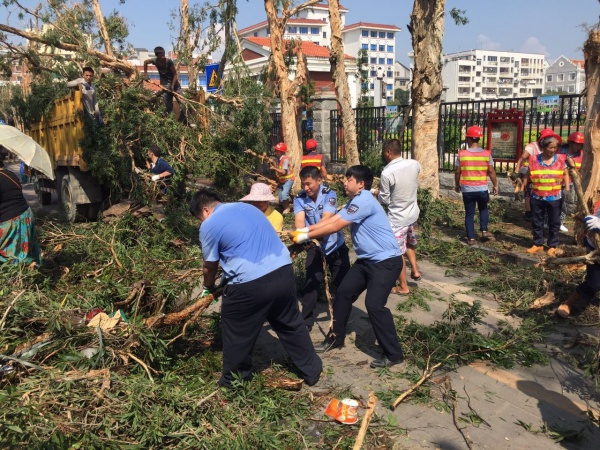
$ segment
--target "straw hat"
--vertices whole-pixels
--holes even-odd
[[[250,193],[246,196],[239,200],[243,202],[248,201],[275,201],[277,200],[273,195],[270,188],[267,184],[263,183],[256,183],[251,186]]]

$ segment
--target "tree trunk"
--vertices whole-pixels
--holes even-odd
[[[413,156],[422,166],[419,181],[421,187],[431,189],[432,196],[437,197],[439,193],[438,152],[437,141],[439,122],[439,109],[443,85],[441,74],[442,39],[444,32],[444,16],[445,0],[414,0],[414,4],[409,28],[412,38],[414,57],[414,62],[412,90],[413,130]]]
[[[197,86],[198,71],[197,67],[193,60],[193,52],[194,48],[190,39],[189,12],[189,7],[188,0],[181,0],[180,19],[181,17],[180,41],[181,49],[185,57],[187,64],[186,64],[188,71],[188,89],[191,91],[197,91],[198,85]]]
[[[360,164],[357,143],[355,119],[354,112],[351,106],[350,97],[350,93],[345,68],[345,58],[344,47],[342,39],[341,22],[339,8],[340,0],[330,0],[328,4],[331,30],[331,45],[330,54],[331,72],[335,87],[337,99],[340,104],[343,125],[344,139],[344,143],[346,151],[346,163],[347,167]]]
[[[600,78],[600,31],[592,30],[584,46],[587,100],[587,119],[585,129],[585,139],[583,159],[580,174],[584,191],[584,200],[592,207],[594,203],[600,200],[600,92],[599,88]]]
[[[104,42],[106,53],[109,57],[114,57],[113,53],[110,39],[108,34],[101,9],[98,0],[93,0],[93,4],[94,14],[95,15],[99,30],[99,34]]]

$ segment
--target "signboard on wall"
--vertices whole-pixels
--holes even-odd
[[[558,111],[560,98],[558,95],[553,95],[551,96],[538,96],[536,104],[537,104],[537,111],[542,113],[547,112],[553,112]]]
[[[220,81],[218,75],[219,68],[219,64],[219,63],[206,65],[206,70],[205,68],[206,73],[207,85],[207,92],[212,93],[216,92],[220,84]]]
[[[518,111],[514,109],[508,110],[498,110],[488,113],[487,123],[488,127],[488,133],[487,148],[491,150],[493,159],[498,161],[515,162],[521,157],[522,149],[523,111]]]

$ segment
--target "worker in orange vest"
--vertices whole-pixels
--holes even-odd
[[[531,199],[533,245],[526,252],[532,254],[543,250],[544,238],[543,232],[545,215],[548,215],[548,256],[552,257],[556,255],[556,249],[559,244],[560,214],[562,207],[562,184],[566,185],[564,190],[569,191],[569,178],[565,162],[565,155],[557,154],[560,140],[553,136],[549,136],[542,139],[539,143],[542,153],[536,156],[529,156],[529,169],[524,181],[526,185],[531,183],[532,194]]]
[[[291,163],[290,158],[286,155],[287,147],[285,143],[281,142],[274,146],[275,151],[278,153],[278,163],[277,167],[271,165],[269,169],[275,172],[279,184],[278,187],[278,193],[279,201],[282,206],[284,215],[285,214],[290,212],[290,204],[291,200],[290,193],[292,187],[295,180]]]
[[[455,184],[455,192],[462,192],[465,209],[465,226],[467,234],[467,244],[476,245],[474,222],[475,208],[479,209],[480,227],[482,240],[486,241],[492,238],[491,233],[487,230],[489,217],[488,204],[490,198],[487,178],[489,177],[493,184],[493,195],[498,195],[498,184],[491,151],[480,147],[479,142],[483,135],[483,129],[478,126],[470,126],[466,132],[466,137],[468,148],[460,150],[456,161]]]
[[[318,145],[317,141],[311,138],[306,141],[305,147],[307,152],[302,158],[301,164],[301,168],[308,166],[314,166],[318,168],[321,173],[322,177],[325,182],[327,181],[327,172],[326,168],[322,154],[317,153],[317,149]]]
[[[572,159],[578,172],[580,171],[583,156],[584,136],[581,132],[572,132],[568,138],[568,142],[566,147],[561,147],[560,153]],[[562,190],[563,200],[560,218],[560,231],[567,233],[569,230],[564,224],[566,216],[572,214],[576,208],[577,197],[571,182],[570,191]]]

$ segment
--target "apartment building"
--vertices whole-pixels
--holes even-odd
[[[584,90],[586,79],[583,60],[573,60],[561,55],[556,61],[547,68],[546,72],[544,93],[555,92],[573,94],[579,94]]]
[[[340,16],[342,27],[342,36],[346,54],[358,59],[360,49],[367,51],[367,66],[362,69],[368,71],[368,79],[364,86],[365,96],[374,99],[376,83],[382,83],[383,87],[382,92],[384,99],[392,100],[394,93],[395,35],[400,29],[393,25],[379,24],[362,22],[346,25],[346,16],[349,10],[340,5]],[[329,47],[331,40],[331,30],[329,20],[328,3],[319,3],[301,11],[294,17],[287,21],[284,37],[286,39],[299,39],[303,41],[309,41],[320,46]],[[242,29],[237,32],[241,38],[262,38],[271,36],[267,20]]]
[[[545,73],[547,64],[544,54],[483,50],[468,50],[444,55],[442,74],[444,89],[444,100],[448,102],[479,100],[489,100],[536,96],[542,95],[544,91]]]

